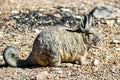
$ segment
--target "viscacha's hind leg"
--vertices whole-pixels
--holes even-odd
[[[59,66],[61,62],[61,58],[60,54],[57,54],[55,55],[50,58],[49,59],[49,65],[52,66]]]

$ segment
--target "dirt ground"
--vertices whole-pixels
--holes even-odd
[[[98,46],[92,46],[89,51],[89,55],[87,56],[88,60],[90,63],[89,64],[85,66],[69,63],[64,63],[59,67],[43,67],[37,66],[29,68],[25,68],[9,67],[4,66],[4,63],[2,55],[3,51],[5,47],[11,45],[16,47],[18,51],[19,55],[19,58],[24,59],[27,57],[32,49],[33,42],[36,37],[39,33],[44,27],[45,26],[34,28],[31,30],[27,29],[23,32],[21,32],[15,29],[11,29],[14,24],[10,21],[4,21],[4,19],[8,17],[13,13],[11,12],[17,13],[17,11],[30,9],[31,10],[37,10],[43,8],[47,9],[48,11],[52,10],[56,10],[57,5],[58,6],[71,7],[79,7],[82,9],[81,13],[86,13],[91,9],[100,4],[104,4],[116,7],[120,9],[120,0],[91,0],[42,0],[0,0],[0,80],[120,80],[120,25],[110,23],[109,21],[109,24],[98,24],[94,26],[100,34],[100,42],[96,45]]]

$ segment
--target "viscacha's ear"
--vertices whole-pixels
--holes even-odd
[[[78,27],[82,32],[86,32],[89,33],[89,29],[92,27],[92,23],[94,19],[92,15],[90,15],[86,14],[88,15],[83,15],[81,19],[80,24],[79,23]]]

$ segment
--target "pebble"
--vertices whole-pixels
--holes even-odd
[[[116,51],[120,51],[120,48],[115,48]]]
[[[62,18],[62,16],[60,14],[56,13],[57,14],[53,14],[53,16],[58,18]]]
[[[99,60],[98,59],[94,59],[93,64],[93,65],[97,66],[99,64]]]
[[[11,44],[15,44],[16,45],[21,43],[17,41],[15,41],[17,42],[13,41],[12,40]]]
[[[32,31],[38,34],[39,33],[41,32],[37,29],[33,29]]]
[[[3,36],[3,32],[0,31],[0,38],[5,38]]]
[[[64,72],[59,68],[54,68],[50,70],[53,74],[54,71],[56,74],[62,74]]]
[[[81,16],[77,15],[73,15],[75,18],[79,19],[83,18]]]
[[[40,8],[39,11],[41,12],[43,12],[48,11],[44,8]]]
[[[120,40],[115,40],[115,38],[112,42],[115,44],[116,44],[120,43]]]
[[[115,20],[106,20],[106,23],[111,26],[113,26],[115,22]]]
[[[14,17],[17,19],[19,19],[21,17],[18,15]]]
[[[95,55],[99,54],[97,52],[93,52],[94,56]]]
[[[14,14],[18,14],[20,12],[17,10],[12,10],[11,13]]]
[[[116,69],[114,68],[113,67],[111,71],[114,73],[116,73]]]
[[[71,63],[61,63],[60,66],[65,67],[73,67],[73,64]]]
[[[116,21],[117,24],[120,25],[120,18],[117,18]]]
[[[49,73],[46,71],[42,71],[44,72],[39,73],[39,75],[36,75],[36,79],[34,80],[42,80],[51,74],[47,74]]]
[[[60,11],[70,12],[70,9],[64,8],[59,9],[62,10]]]
[[[55,73],[60,74],[64,73],[63,72],[62,70],[56,70]]]

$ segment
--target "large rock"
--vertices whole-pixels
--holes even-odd
[[[119,9],[115,7],[104,5],[99,5],[97,6],[92,10],[93,14],[94,17],[99,18],[109,19],[110,18],[114,18],[120,15],[120,9]]]

